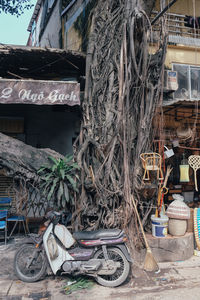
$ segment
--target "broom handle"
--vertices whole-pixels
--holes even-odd
[[[137,208],[135,201],[132,195],[131,197],[135,210],[137,216],[140,226],[143,236],[145,244],[147,249],[151,249],[150,248],[147,241],[143,227],[139,214]]]
[[[168,190],[169,189],[166,189],[167,182],[171,172],[173,168],[170,167],[172,166],[167,166],[167,170],[166,174],[162,188],[160,186],[159,189],[157,202],[156,217],[160,217],[160,213],[162,206],[164,195],[165,194],[167,194]]]
[[[157,205],[155,215],[157,218],[159,215],[159,211],[160,201],[162,194],[162,192],[161,183],[158,190]]]

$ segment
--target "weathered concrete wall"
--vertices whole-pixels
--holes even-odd
[[[194,15],[194,11],[199,12],[200,6],[200,2],[198,1],[184,0],[180,0],[182,1],[178,1],[172,5],[170,9],[166,12],[180,14],[185,15],[189,15],[193,16]],[[160,0],[156,0],[155,10],[160,10]],[[166,1],[162,0],[163,4],[163,7],[167,6],[169,2],[170,1],[164,0]],[[198,17],[198,12],[197,15]]]
[[[57,1],[57,2],[49,19],[44,31],[41,36],[39,43],[39,46],[43,47],[60,48],[60,34],[61,26],[60,7],[60,1]]]
[[[82,27],[82,32],[78,32],[75,28],[74,25],[77,19],[85,10],[87,6],[91,1],[92,0],[77,0],[73,6],[67,11],[63,17],[64,21],[64,34],[63,38],[64,48],[71,50],[77,51],[81,51],[82,49],[82,43],[85,37],[84,34],[84,30],[86,25],[85,23]]]

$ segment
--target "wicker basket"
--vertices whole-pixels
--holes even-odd
[[[187,228],[187,220],[179,219],[177,219],[169,218],[168,228],[169,234],[170,234],[174,236],[181,236],[185,235]]]
[[[170,218],[177,219],[189,219],[190,217],[190,208],[182,201],[184,200],[180,200],[176,199],[178,200],[174,200],[168,207],[166,211],[166,215]],[[181,197],[184,199],[183,197],[177,194],[178,195],[174,195],[173,193],[172,198],[180,196]]]

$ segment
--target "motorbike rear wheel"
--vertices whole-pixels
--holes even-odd
[[[98,275],[95,279],[98,283],[104,286],[109,287],[115,287],[120,285],[125,282],[129,274],[130,270],[130,264],[127,260],[125,256],[120,249],[119,249],[115,247],[109,247],[111,248],[107,248],[107,251],[109,260],[113,260],[115,262],[119,262],[121,267],[117,268],[117,269],[115,273],[111,275]],[[105,259],[103,252],[104,251],[100,249],[95,253],[94,257],[100,259]]]
[[[14,271],[18,278],[25,282],[35,282],[41,279],[46,274],[47,266],[47,262],[46,258],[42,252],[42,251],[37,250],[35,246],[32,244],[26,244],[22,246],[21,246],[16,253],[14,259]]]

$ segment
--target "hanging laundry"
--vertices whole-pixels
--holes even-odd
[[[186,15],[184,19],[184,25],[187,27],[193,28],[200,29],[200,17],[196,17],[188,16]]]

